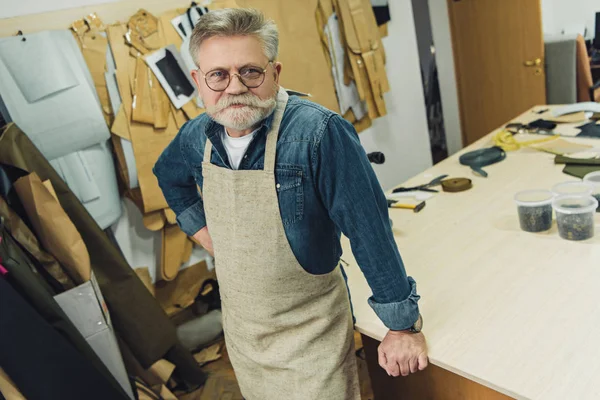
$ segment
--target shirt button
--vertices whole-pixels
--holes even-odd
[[[279,189],[281,186],[278,182],[276,185],[276,189],[277,187]]]
[[[244,155],[244,159],[247,159],[248,156],[246,155]]]

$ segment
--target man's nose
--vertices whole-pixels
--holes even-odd
[[[241,81],[241,77],[237,74],[233,74],[235,75],[232,75],[230,83],[226,90],[226,93],[231,95],[235,95],[244,93],[248,91],[248,89]]]

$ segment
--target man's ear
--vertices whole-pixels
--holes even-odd
[[[192,78],[196,84],[196,85],[199,91],[200,89],[200,81],[202,78],[198,72],[197,70],[192,70],[191,73]]]
[[[280,62],[276,62],[273,64],[274,68],[274,79],[276,83],[279,83],[279,77],[281,73],[282,68],[282,64]]]

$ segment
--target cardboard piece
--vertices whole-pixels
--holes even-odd
[[[155,290],[149,271],[150,270],[146,267],[139,267],[134,269],[137,275],[145,286],[154,297],[155,294]]]
[[[176,225],[166,225],[162,231],[162,247],[160,271],[160,275],[161,279],[168,281],[172,280],[176,277],[183,262],[182,257],[186,252],[186,247],[189,242],[187,239],[187,235]],[[189,253],[191,254],[191,248]]]
[[[186,115],[184,113],[181,109],[177,110],[172,104],[170,104],[171,110],[174,117],[174,119],[176,123],[177,129],[181,129],[181,128],[187,121]]]
[[[143,215],[143,220],[144,226],[148,229],[152,231],[158,231],[164,229],[166,219],[162,210],[155,211],[149,212]]]
[[[388,36],[388,23],[384,23],[386,24],[379,25],[379,29],[380,35],[382,38]]]
[[[168,206],[156,179],[152,171],[153,167],[161,153],[172,140],[178,132],[176,117],[173,113],[169,113],[166,129],[155,129],[154,126],[133,121],[130,123],[131,141],[137,171],[137,175],[141,196],[143,201],[135,204],[143,203],[143,212],[146,213],[153,211],[162,210]],[[159,34],[162,28],[159,23]]]
[[[106,53],[108,45],[108,40],[106,37],[106,33],[97,28],[93,28],[81,35],[78,35],[78,42],[82,53],[91,75],[102,109],[105,120],[108,126],[110,126],[114,117],[112,108],[110,102],[108,93],[106,80],[104,75],[106,68]],[[97,17],[93,20],[99,22]]]
[[[17,242],[30,254],[34,257],[47,272],[51,276],[61,285],[64,290],[69,289],[75,286],[71,278],[53,256],[43,249],[37,238],[27,225],[23,221],[9,206],[4,199],[0,195],[0,215],[4,220],[4,224]]]
[[[49,252],[60,262],[76,284],[84,283],[90,280],[91,268],[89,254],[81,236],[56,198],[51,194],[38,177],[35,172],[16,181],[14,185],[34,229],[44,248]]]
[[[348,58],[352,72],[352,76],[355,80],[361,99],[367,102],[368,117],[372,119],[387,114],[383,94],[390,90],[385,68],[385,55],[380,34],[380,30],[376,22],[370,2],[366,0],[335,0],[334,4],[343,29],[348,51]]]
[[[125,108],[121,105],[114,119],[113,123],[111,127],[111,133],[127,140],[131,140],[130,138],[129,125],[126,113],[125,112]]]
[[[128,72],[128,76],[130,88],[133,97],[134,96],[136,88],[135,89],[136,83],[135,79],[137,67],[137,62],[138,58],[142,57],[143,53],[132,51],[134,52],[130,52],[127,64]],[[132,114],[133,112],[133,102],[134,98],[132,97]]]
[[[158,129],[162,129],[167,127],[170,113],[171,112],[170,103],[168,97],[154,74],[150,73],[150,83],[152,107],[154,118],[154,127]]]
[[[186,263],[190,260],[193,248],[193,242],[186,237],[186,239],[184,243],[183,250],[181,254],[181,262],[182,264]]]
[[[46,180],[41,183],[44,185],[44,186],[50,193],[57,202],[58,200],[58,198],[53,186],[50,180]]]
[[[197,117],[206,111],[196,106],[195,102],[191,101],[182,106],[182,110],[183,110],[187,118],[191,120]]]
[[[281,76],[280,82],[283,87],[296,89],[311,94],[310,100],[314,101],[338,113],[339,107],[335,92],[333,78],[330,73],[323,73],[330,70],[321,42],[316,16],[318,0],[289,0],[285,2],[285,9],[280,3],[269,0],[237,0],[238,6],[256,8],[262,11],[266,16],[276,22],[279,32],[279,43],[280,53],[278,59],[284,66],[284,72]],[[298,51],[299,47],[303,51]]]
[[[547,142],[543,142],[538,144],[531,144],[529,147],[542,151],[558,155],[563,155],[575,153],[589,149],[594,147],[592,146],[568,141],[561,138],[559,138]]]
[[[6,399],[11,400],[26,400],[26,399],[19,390],[14,383],[2,368],[0,366],[0,392]]]
[[[202,366],[219,359],[222,357],[221,351],[222,347],[222,343],[218,343],[206,348],[205,348],[198,353],[194,355],[195,360]]]
[[[166,400],[178,400],[176,396],[164,385],[162,385],[158,388],[154,388],[159,394],[161,399]]]
[[[138,397],[139,400],[158,400],[159,398],[157,394],[152,391],[152,389],[146,387],[140,383],[136,381],[136,389]]]
[[[150,387],[143,385],[139,382],[136,382],[136,387],[137,393],[139,400],[177,400],[177,397],[163,384],[154,385]]]
[[[148,370],[154,375],[164,384],[168,382],[175,369],[175,365],[164,359],[161,359],[154,363]]]
[[[112,54],[113,55],[116,67],[116,77],[120,95],[126,117],[126,121],[129,122],[131,117],[132,99],[131,87],[129,81],[128,64],[129,66],[129,49],[124,41],[124,37],[126,30],[124,25],[120,24],[107,26],[107,32]]]
[[[151,74],[141,57],[136,59],[136,66],[134,82],[134,88],[132,104],[132,120],[135,121],[150,124],[154,124],[154,112],[151,92],[152,88],[151,79]]]
[[[172,316],[177,314],[192,305],[201,288],[203,283],[208,279],[216,279],[216,274],[214,269],[209,272],[206,262],[202,261],[180,271],[176,278],[170,282],[162,281],[157,282],[155,286],[155,297],[167,315]]]
[[[567,114],[556,117],[552,115],[551,111],[548,112],[549,115],[545,118],[541,117],[543,119],[557,123],[572,123],[583,122],[587,120],[585,111]]]
[[[158,34],[158,19],[146,10],[140,8],[129,20],[127,26],[127,30],[125,37],[128,43],[140,53],[144,55],[159,48],[161,41]]]
[[[174,10],[172,11],[168,11],[159,16],[159,23],[163,32],[166,43],[173,44],[179,51],[182,43],[182,38],[171,22],[174,18],[179,16],[182,12],[184,13],[186,11]]]
[[[177,223],[176,215],[174,211],[172,209],[168,208],[164,209],[164,211],[167,222],[172,225],[173,225]]]
[[[152,169],[162,152],[174,138],[178,131],[174,117],[170,117],[166,129],[159,131],[155,131],[151,125],[141,124],[133,122],[131,125],[132,143],[137,167],[139,185],[143,200],[144,212],[147,213],[153,211],[162,210],[168,206],[163,194],[158,185],[158,181],[152,171]]]
[[[115,157],[118,176],[119,180],[124,188],[130,188],[130,182],[127,165],[122,144],[122,138],[116,135],[111,135],[111,141],[113,149],[113,153]]]
[[[129,396],[133,399],[133,393],[111,322],[109,312],[93,273],[90,280],[70,290],[54,296],[56,301],[104,364]]]
[[[132,30],[137,34],[143,38],[147,38],[153,34],[158,32],[158,19],[151,14],[147,11],[143,9],[139,9],[135,14],[131,16],[128,22],[128,27]]]

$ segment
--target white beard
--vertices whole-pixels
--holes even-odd
[[[275,108],[277,103],[276,99],[277,91],[270,99],[263,100],[250,93],[246,93],[239,95],[222,97],[216,105],[207,107],[206,111],[209,116],[218,123],[228,128],[239,131],[253,128],[270,115]],[[242,104],[246,106],[237,108],[229,107],[234,104]]]

